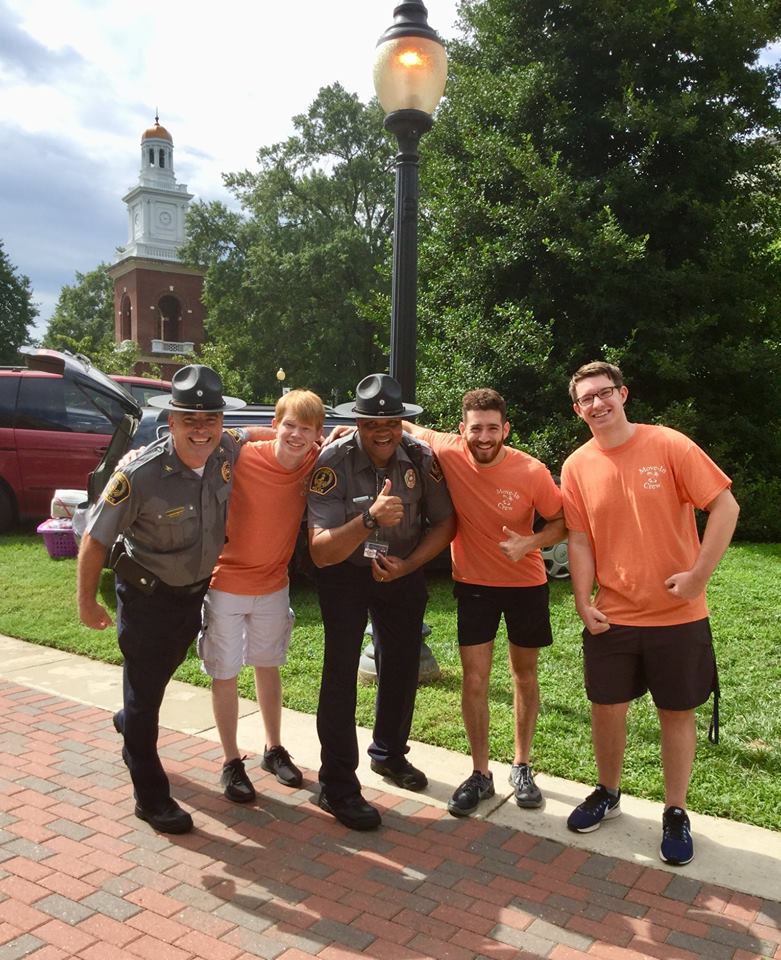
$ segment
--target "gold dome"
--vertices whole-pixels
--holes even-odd
[[[142,141],[152,138],[162,139],[174,143],[171,135],[167,129],[159,124],[157,117],[156,116],[154,126],[146,129],[142,135]]]

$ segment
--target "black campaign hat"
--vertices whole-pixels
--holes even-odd
[[[397,380],[386,374],[372,374],[362,379],[356,388],[355,400],[335,407],[335,411],[338,415],[369,419],[414,417],[420,414],[423,408],[413,404],[403,404],[401,386]]]
[[[172,377],[172,390],[170,395],[149,398],[148,405],[173,412],[202,413],[215,413],[242,408],[247,404],[242,400],[222,395],[223,386],[220,376],[209,366],[195,364],[180,368]]]

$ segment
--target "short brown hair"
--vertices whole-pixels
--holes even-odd
[[[323,403],[320,397],[311,391],[302,389],[294,389],[282,395],[275,405],[275,419],[280,422],[287,414],[307,425],[312,426],[319,430],[323,427],[325,416],[325,411]]]
[[[480,388],[467,392],[464,396],[462,402],[462,421],[466,421],[466,412],[481,410],[495,410],[500,412],[502,423],[506,422],[506,403],[504,399],[496,390],[489,388]]]
[[[593,361],[578,368],[572,376],[569,385],[569,393],[573,403],[577,402],[577,384],[582,380],[597,376],[607,376],[616,387],[620,387],[624,384],[622,372],[618,366],[604,361]]]

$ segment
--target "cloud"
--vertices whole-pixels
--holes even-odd
[[[31,278],[36,302],[40,303],[42,319],[47,319],[64,284],[73,282],[76,271],[86,273],[102,261],[111,262],[115,256],[115,247],[125,242],[127,229],[125,210],[117,194],[114,171],[97,172],[93,163],[68,142],[47,135],[29,134],[8,125],[0,125],[0,155],[14,158],[14,164],[4,164],[2,187],[0,191],[0,221],[7,254],[18,270]]]
[[[85,66],[85,62],[78,52],[70,46],[57,50],[51,50],[33,37],[21,27],[19,17],[10,10],[6,3],[0,0],[0,67],[30,83],[37,84],[48,83],[60,76],[79,71]]]

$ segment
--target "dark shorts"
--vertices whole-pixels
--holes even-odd
[[[650,691],[657,708],[669,710],[690,710],[706,702],[716,685],[716,665],[709,620],[705,619],[679,625],[652,627],[614,625],[605,633],[593,635],[583,630],[584,674],[587,698],[595,704],[615,704],[629,702]]]
[[[469,584],[457,581],[454,585],[453,595],[458,600],[458,642],[460,646],[478,645],[493,641],[496,635],[502,614],[505,619],[509,642],[517,647],[538,648],[551,645],[552,639],[549,611],[549,592],[547,583],[532,587],[497,587]]]

